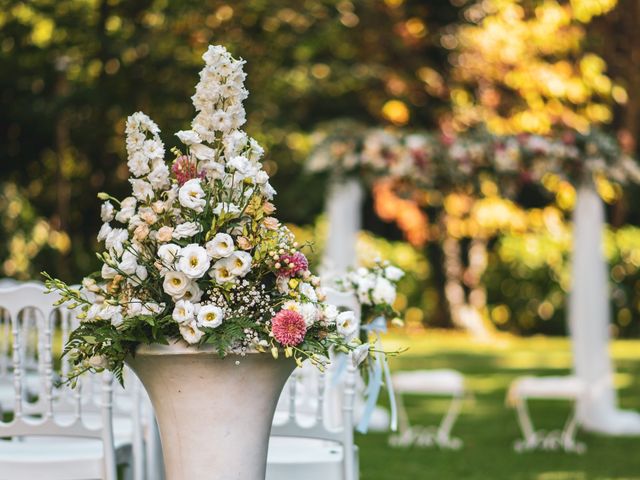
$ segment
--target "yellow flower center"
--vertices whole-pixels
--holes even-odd
[[[190,265],[193,267],[197,266],[198,265],[198,261],[197,257],[191,257],[190,261]]]
[[[174,277],[172,280],[172,282],[174,286],[178,286],[181,285],[182,282],[180,278]]]

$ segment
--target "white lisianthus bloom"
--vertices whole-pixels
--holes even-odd
[[[148,158],[152,160],[157,159],[163,159],[165,152],[163,144],[159,140],[153,139],[149,139],[144,141],[142,149],[143,154]]]
[[[208,274],[215,279],[216,283],[221,284],[233,281],[235,277],[231,272],[226,258],[222,258],[224,259],[219,260],[214,264],[212,269]]]
[[[336,325],[338,333],[348,339],[356,333],[358,329],[358,324],[356,320],[354,312],[349,311],[339,313],[336,319]]]
[[[215,215],[219,215],[223,213],[227,215],[234,216],[239,215],[241,212],[240,208],[236,205],[232,203],[221,202],[214,207],[212,211]]]
[[[196,244],[190,244],[180,250],[178,265],[179,269],[188,277],[194,279],[201,278],[206,273],[210,266],[210,261],[206,250],[202,247]]]
[[[137,278],[129,279],[131,284],[138,285],[142,282],[148,278],[148,273],[147,268],[141,265],[138,265],[135,272],[135,277]]]
[[[191,282],[187,290],[184,295],[179,300],[187,300],[195,304],[200,301],[204,293],[200,288],[196,282]]]
[[[104,222],[109,222],[114,219],[114,214],[115,210],[111,202],[110,201],[106,201],[102,204],[101,209],[101,220]]]
[[[124,243],[129,239],[127,230],[123,229],[112,229],[105,240],[105,246],[109,251],[117,256],[123,255],[124,247]]]
[[[195,344],[199,342],[205,332],[199,330],[195,321],[192,321],[187,323],[183,323],[179,325],[179,330],[181,335],[186,342],[190,344]]]
[[[172,244],[164,244],[159,247],[157,252],[158,256],[161,260],[165,266],[172,267],[175,265],[180,253],[181,249],[180,245]]]
[[[174,239],[180,240],[178,239],[190,238],[194,236],[202,231],[202,226],[195,222],[185,222],[175,227],[172,235]]]
[[[179,131],[175,134],[180,140],[184,144],[190,146],[194,144],[200,144],[202,141],[198,134],[192,130],[183,130]]]
[[[128,197],[121,201],[120,207],[120,211],[116,214],[115,219],[119,222],[123,223],[127,223],[131,217],[135,214],[136,210],[137,200],[133,197]]]
[[[197,212],[202,212],[206,203],[205,194],[201,186],[200,179],[195,178],[187,181],[179,190],[179,201],[182,206],[193,210]]]
[[[376,284],[376,277],[373,275],[367,275],[357,279],[357,286],[358,284],[357,292],[360,303],[370,305],[372,301],[370,294]]]
[[[136,255],[129,251],[125,251],[122,256],[121,260],[118,265],[118,269],[122,271],[125,275],[131,275],[135,274],[138,264]]]
[[[148,201],[152,199],[154,195],[153,189],[150,183],[144,180],[140,179],[129,179],[132,187],[133,196],[140,201]]]
[[[288,310],[293,311],[299,313],[301,313],[301,304],[293,300],[288,300],[282,305],[282,309],[284,310]]]
[[[229,234],[223,233],[217,233],[210,241],[206,243],[205,247],[207,252],[211,258],[225,258],[229,256],[235,250],[234,245],[233,238]]]
[[[269,182],[265,182],[262,186],[261,190],[263,194],[267,199],[268,200],[272,200],[277,193],[277,191],[273,188]]]
[[[200,165],[203,171],[209,180],[213,180],[222,178],[225,173],[224,166],[220,163],[213,161],[209,161]]]
[[[198,325],[205,327],[214,328],[218,327],[222,322],[224,318],[224,314],[223,310],[219,307],[214,305],[202,305],[199,310],[197,317]]]
[[[165,276],[163,283],[163,288],[165,292],[169,295],[174,298],[178,298],[184,295],[188,288],[189,288],[190,282],[184,273],[175,271],[169,271]]]
[[[131,173],[136,177],[140,177],[146,174],[150,171],[149,160],[147,156],[141,151],[135,151],[130,157],[127,164]]]
[[[215,150],[202,144],[194,144],[190,146],[190,150],[195,157],[199,160],[204,161],[210,161],[215,159],[216,155]]]
[[[396,290],[392,283],[388,280],[381,277],[376,280],[375,286],[372,292],[372,296],[373,300],[376,304],[386,304],[391,305],[395,301],[396,295]]]
[[[251,269],[252,260],[252,256],[248,252],[240,251],[234,251],[230,256],[225,259],[231,273],[232,274],[239,277],[244,277]]]
[[[262,185],[268,182],[269,178],[269,175],[263,170],[261,170],[256,173],[255,178],[255,182],[260,185]]]
[[[158,315],[164,310],[165,304],[160,304],[153,302],[149,302],[142,305],[140,313],[142,315]]]
[[[360,345],[354,349],[351,353],[351,358],[353,366],[357,368],[369,355],[370,347],[371,346],[367,343]]]
[[[115,269],[106,264],[102,265],[101,273],[101,277],[106,280],[108,279],[112,279],[119,273]]]
[[[112,324],[116,326],[120,324],[123,320],[122,313],[122,308],[120,305],[116,305],[102,304],[102,308],[98,314],[97,318],[104,320],[110,320]]]
[[[315,289],[311,284],[305,282],[301,282],[298,288],[299,292],[312,302],[317,302],[318,300],[317,295]]]
[[[97,240],[100,242],[105,241],[112,229],[111,225],[108,223],[104,223],[101,227],[97,236]]]
[[[195,309],[194,304],[186,300],[180,300],[176,302],[174,309],[172,313],[172,317],[176,322],[181,323],[189,322],[193,320],[195,316]]]
[[[384,273],[385,277],[390,280],[393,281],[397,281],[401,279],[404,275],[404,271],[399,268],[391,265],[385,268]]]
[[[278,276],[276,280],[276,286],[279,292],[283,294],[288,294],[290,290],[289,283],[289,278],[285,276]]]

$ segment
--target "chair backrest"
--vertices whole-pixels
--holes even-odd
[[[59,423],[54,417],[55,390],[54,385],[54,366],[52,350],[53,327],[55,314],[60,314],[54,303],[59,298],[54,294],[47,294],[44,285],[36,283],[24,283],[18,285],[0,289],[0,306],[6,311],[10,322],[11,340],[12,368],[14,390],[13,419],[8,422],[0,422],[0,437],[50,436],[61,437],[75,437],[101,439],[104,447],[105,471],[106,478],[115,480],[115,457],[112,420],[112,375],[103,374],[101,384],[102,422],[98,428],[89,428],[82,421],[81,395],[76,393],[76,406],[71,422]],[[41,387],[38,392],[39,410],[26,408],[23,396],[25,391],[24,379],[25,369],[23,351],[23,323],[27,317],[25,311],[34,311],[36,320],[33,325],[38,339],[37,355],[39,367],[37,371]]]
[[[353,410],[356,376],[356,368],[349,355],[339,358],[333,358],[332,364],[341,363],[345,368],[329,369],[329,373],[321,372],[314,366],[305,364],[294,371],[286,386],[281,399],[287,402],[287,413],[285,422],[273,424],[271,432],[271,436],[295,437],[328,440],[342,444],[344,452],[344,480],[352,480],[354,473]],[[353,294],[327,290],[327,302],[335,306],[340,310],[353,310],[359,323],[360,307]],[[339,427],[332,426],[325,417],[331,412],[326,403],[331,392],[329,386],[337,382],[341,387],[337,390],[341,396],[341,419]],[[301,408],[315,417],[315,422],[301,423],[298,414]],[[340,375],[339,382],[331,375]]]

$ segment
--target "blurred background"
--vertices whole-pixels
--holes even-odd
[[[123,198],[128,192],[123,133],[127,115],[142,109],[160,125],[168,148],[179,143],[170,133],[187,128],[194,113],[190,101],[205,48],[216,42],[248,61],[247,131],[267,149],[266,166],[276,186],[279,215],[304,240],[313,240],[318,260],[327,228],[323,212],[327,178],[304,174],[316,129],[342,118],[373,126],[390,126],[459,132],[480,121],[497,133],[545,133],[560,125],[583,131],[600,124],[629,151],[636,153],[635,139],[640,133],[640,2],[636,0],[283,0],[230,2],[203,0],[0,0],[0,277],[36,280],[43,269],[71,283],[97,268],[95,236],[100,226],[97,192],[106,191]],[[492,385],[480,381],[496,369],[570,369],[569,347],[560,339],[539,338],[525,345],[515,336],[566,335],[565,302],[570,283],[571,215],[576,193],[570,183],[558,181],[547,194],[525,189],[514,202],[493,195],[444,197],[427,191],[433,210],[419,208],[379,187],[367,191],[359,250],[363,258],[384,257],[407,271],[396,302],[407,327],[396,335],[416,338],[415,356],[404,357],[402,366],[455,364],[477,369],[479,387],[494,395],[492,407],[500,411],[506,377]],[[638,187],[610,188],[601,193],[607,204],[606,255],[609,261],[613,317],[612,334],[619,338],[637,338],[640,324],[640,207]],[[453,280],[466,292],[494,338],[502,338],[498,351],[480,350],[477,358],[459,339],[444,285]],[[618,478],[586,474],[606,468],[591,459],[589,467],[580,460],[570,468],[558,458],[557,476],[503,476],[496,470],[491,478]],[[471,475],[463,464],[451,468],[455,453],[437,454],[429,452],[429,463],[458,471],[457,476],[424,476],[411,471],[415,478],[490,478]],[[629,376],[640,371],[635,345],[617,350]],[[558,353],[558,362],[522,363],[517,355],[525,350],[542,359],[551,344]],[[640,442],[606,439],[603,446],[612,457],[619,448],[640,447]],[[381,473],[372,455],[373,468],[363,463],[364,479],[409,478]],[[487,410],[483,430],[494,433],[502,414]],[[638,385],[622,393],[622,402],[638,407]],[[640,466],[625,455],[621,475],[639,474]],[[433,218],[443,208],[450,218],[446,233]],[[364,454],[384,444],[375,435],[365,441]],[[417,336],[437,326],[434,343]],[[517,434],[511,416],[505,440]],[[461,250],[453,268],[450,248]],[[534,456],[528,468],[542,468]],[[431,414],[415,404],[418,416]],[[482,451],[475,460],[487,462]]]

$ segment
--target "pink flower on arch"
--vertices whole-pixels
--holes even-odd
[[[307,328],[303,316],[299,313],[291,310],[283,309],[274,316],[272,320],[272,332],[275,339],[282,345],[286,347],[299,345],[305,338]]]

